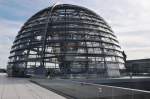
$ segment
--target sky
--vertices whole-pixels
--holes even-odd
[[[99,14],[99,15],[105,19],[112,28],[119,41],[122,48],[125,52],[127,54],[127,58],[128,60],[135,59],[150,58],[150,5],[150,0],[0,0],[0,68],[2,67],[6,67],[10,50],[10,49],[15,38],[15,37],[20,29],[27,20],[29,18],[36,13],[41,10],[57,2],[57,4],[63,4],[61,3],[69,4],[73,4],[83,6],[88,8]]]

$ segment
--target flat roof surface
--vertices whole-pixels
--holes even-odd
[[[66,98],[48,90],[33,83],[32,83],[25,78],[10,78],[5,75],[7,74],[0,74],[0,99],[66,99]]]
[[[133,89],[124,87],[120,87],[105,85],[99,84],[89,83],[82,81],[81,82],[77,80],[78,81],[73,81],[70,79],[41,79],[33,78],[32,81],[44,87],[54,91],[65,95],[66,96],[72,97],[74,99],[150,99],[150,92],[148,91],[136,89]]]

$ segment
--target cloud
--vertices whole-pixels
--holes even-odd
[[[150,53],[150,47],[144,47],[142,48],[135,48],[128,50],[126,50],[126,52],[128,56],[127,58],[130,59],[141,59],[144,58],[142,59],[146,58],[150,58],[150,55],[147,53]],[[133,58],[130,58],[131,57]]]

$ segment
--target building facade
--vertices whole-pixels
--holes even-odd
[[[150,59],[139,59],[135,60],[128,60],[126,66],[126,68],[128,72],[139,73],[150,73]]]
[[[110,77],[116,77],[120,76],[119,67],[124,64],[121,48],[118,41],[111,28],[104,19],[92,11],[86,8],[74,5],[66,4],[56,5],[42,10],[31,17],[23,26],[16,37],[14,41],[11,49],[10,54],[8,65],[8,75],[24,75],[28,73],[39,74],[45,73],[49,70],[61,75],[72,74],[93,74],[104,75]]]

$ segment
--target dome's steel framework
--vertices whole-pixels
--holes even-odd
[[[17,35],[12,47],[10,54],[8,65],[8,74],[13,76],[18,75],[23,75],[28,72],[38,72],[37,68],[44,67],[47,71],[49,67],[56,72],[62,74],[97,74],[111,76],[120,76],[119,70],[119,66],[124,64],[121,48],[120,47],[116,37],[113,32],[111,28],[100,16],[93,12],[85,8],[74,5],[66,4],[59,4],[61,5],[56,5],[45,9],[39,12],[33,16],[26,22]]]

